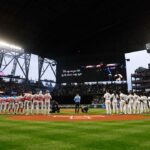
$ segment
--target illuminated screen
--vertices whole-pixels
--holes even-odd
[[[61,70],[60,77],[60,81],[63,83],[77,83],[84,82],[101,81],[115,81],[115,77],[116,72],[120,72],[118,73],[122,74],[123,78],[122,80],[124,80],[126,79],[125,75],[126,77],[125,69],[124,65],[116,64],[117,63],[113,64],[105,64],[89,65],[77,67],[75,68],[67,67]]]

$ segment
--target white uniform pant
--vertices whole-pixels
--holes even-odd
[[[106,112],[107,114],[111,114],[111,101],[110,100],[106,100],[105,103],[106,108]]]
[[[32,107],[33,108],[32,104],[33,106],[32,102],[32,101],[25,100],[24,103],[24,107],[26,115],[27,114],[31,113],[31,115],[33,111]]]
[[[35,112],[37,115],[39,112],[39,101],[37,100],[33,100],[32,107],[31,109],[33,110],[32,113]]]
[[[9,113],[13,113],[14,112],[10,112],[14,110],[14,103],[13,102],[9,102],[8,107],[8,109]]]
[[[19,103],[15,103],[14,106],[14,113],[17,113],[19,108]]]
[[[8,110],[9,103],[7,102],[5,103],[4,104],[4,112],[6,113]]]
[[[25,103],[21,101],[17,104],[19,104],[18,113],[24,113],[24,108],[25,110],[24,104]]]
[[[134,112],[132,113],[137,114],[141,113],[140,108],[140,102],[139,101],[135,101],[134,105],[133,106]]]
[[[3,102],[1,104],[1,112],[7,111],[6,110],[6,104],[7,103]]]
[[[113,109],[113,113],[117,113],[117,115],[119,111],[118,110],[118,105],[117,101],[113,101],[112,103]]]
[[[144,105],[143,101],[141,102],[140,103],[140,113],[144,113]]]
[[[128,105],[128,112],[129,114],[133,114],[133,106],[134,106],[133,102],[129,102]]]
[[[148,105],[147,101],[144,101],[144,106],[143,104],[144,107],[143,108],[145,113],[148,112],[149,112]]]
[[[2,110],[2,103],[0,103],[0,113]]]
[[[126,114],[127,112],[127,105],[124,100],[121,100],[120,103],[120,112]]]
[[[48,99],[49,100],[45,100],[45,114],[49,114],[50,112],[50,100]]]
[[[44,106],[44,102],[42,101],[37,102],[39,103],[40,113],[43,114]]]

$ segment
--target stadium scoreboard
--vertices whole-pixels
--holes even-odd
[[[118,72],[123,75],[123,79],[125,79],[125,67],[123,65],[117,64],[99,64],[97,65],[89,65],[74,67],[64,67],[60,72],[60,80],[58,80],[62,83],[76,83],[89,82],[106,81],[114,81],[115,79],[114,77],[117,71]]]

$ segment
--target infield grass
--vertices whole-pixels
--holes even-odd
[[[123,121],[101,122],[95,121],[91,122],[48,122],[26,121],[16,121],[8,120],[6,115],[0,115],[0,150],[150,150],[150,120],[130,121]],[[89,113],[98,113],[99,110],[94,109]],[[100,112],[103,114],[105,110],[101,110]],[[63,113],[68,113],[64,111]]]

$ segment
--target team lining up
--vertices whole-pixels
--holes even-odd
[[[25,92],[24,96],[17,96],[16,98],[12,97],[4,98],[6,97],[0,97],[0,113],[18,114],[49,114],[50,112],[50,102],[52,98],[52,97],[48,91],[47,90],[45,94],[42,94],[42,92],[40,92],[36,94],[32,95],[32,92],[26,93]]]
[[[7,97],[9,98],[4,97],[0,97],[0,113],[19,114],[34,114],[32,113],[39,114],[49,114],[50,112],[50,102],[52,99],[52,97],[48,91],[47,90],[45,94],[42,94],[42,92],[32,95],[32,92],[26,93],[25,92],[24,96],[17,96],[16,98],[12,97]],[[106,113],[109,114],[115,113],[116,114],[139,114],[146,113],[150,111],[150,96],[148,97],[144,95],[140,95],[140,96],[135,93],[129,92],[129,94],[128,95],[121,92],[118,94],[115,93],[115,92],[111,94],[109,91],[105,91],[107,92],[104,94],[106,110]]]
[[[105,91],[107,92],[104,94],[106,110],[107,115],[108,114],[112,114],[112,112],[118,114],[140,114],[149,112],[150,100],[150,96],[148,97],[142,94],[140,96],[135,93],[129,92],[129,94],[128,95],[121,92],[118,94],[115,93],[115,92],[111,94],[109,91]]]

